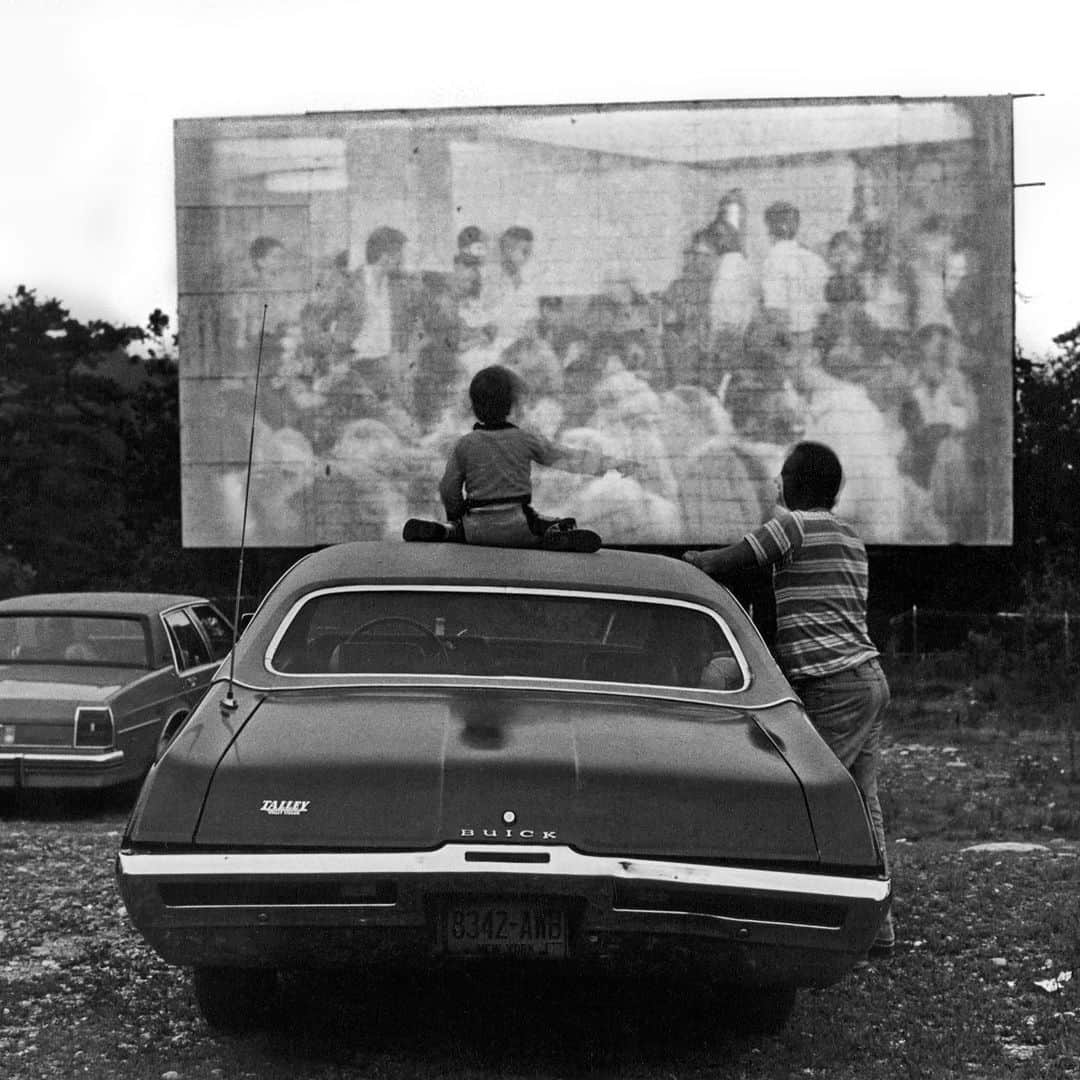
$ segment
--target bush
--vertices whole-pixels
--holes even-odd
[[[19,560],[10,548],[0,555],[0,598],[26,594],[32,591],[36,577],[36,572],[30,565]]]

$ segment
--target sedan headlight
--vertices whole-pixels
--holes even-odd
[[[74,746],[79,747],[110,747],[114,744],[115,731],[113,717],[110,709],[106,707],[78,707],[75,716],[75,735]]]

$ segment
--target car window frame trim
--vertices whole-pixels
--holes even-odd
[[[333,685],[340,685],[343,680],[364,680],[363,685],[372,685],[368,680],[375,679],[382,683],[389,677],[398,686],[398,679],[435,678],[440,686],[450,679],[458,686],[461,680],[477,678],[485,680],[481,685],[488,685],[494,681],[527,679],[545,686],[570,683],[574,686],[637,687],[655,687],[666,690],[694,690],[711,695],[741,694],[750,689],[752,682],[750,668],[740,643],[722,615],[704,604],[679,598],[616,592],[517,586],[394,583],[334,586],[310,591],[293,602],[275,631],[263,655],[263,666],[268,673],[285,679],[331,679]],[[323,596],[371,592],[471,593],[475,594],[556,597],[589,600],[604,600],[673,607],[694,611],[710,617],[720,628],[740,668],[743,683],[737,688],[728,689],[667,687],[663,684],[645,684],[610,681],[555,679],[537,676],[465,676],[453,674],[426,676],[392,673],[373,674],[320,672],[293,673],[281,671],[272,665],[271,658],[303,607]]]

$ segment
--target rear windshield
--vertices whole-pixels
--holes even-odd
[[[132,667],[149,667],[148,648],[143,622],[136,617],[119,617],[52,614],[0,615],[0,662],[42,664],[89,664]]]
[[[727,628],[711,612],[684,605],[598,595],[564,596],[534,592],[485,592],[481,590],[358,590],[335,591],[312,597],[299,607],[272,646],[268,662],[273,670],[286,674],[437,674],[545,678],[734,690],[744,687],[746,668]]]

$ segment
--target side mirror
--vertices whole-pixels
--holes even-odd
[[[239,637],[247,627],[253,617],[254,612],[247,612],[241,613],[237,633],[237,637]]]

